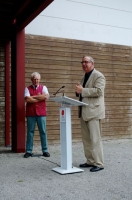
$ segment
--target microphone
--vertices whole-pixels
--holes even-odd
[[[60,87],[54,94],[53,92],[54,97],[57,93],[59,93],[60,90],[66,86],[64,86]]]

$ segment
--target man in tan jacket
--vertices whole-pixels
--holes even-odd
[[[81,123],[82,139],[84,148],[85,156],[87,160],[85,164],[80,164],[80,167],[91,167],[90,172],[96,172],[101,170],[104,169],[103,150],[101,136],[101,119],[105,118],[105,110],[104,99],[105,79],[104,75],[98,71],[94,68],[94,60],[92,57],[88,56],[84,56],[81,63],[82,65],[82,69],[83,69],[85,73],[81,80],[81,82],[76,85],[75,90],[78,97],[79,95],[79,100],[83,102],[88,104],[88,106],[85,106],[79,107],[79,116],[81,119]]]

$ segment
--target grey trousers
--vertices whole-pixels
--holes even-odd
[[[97,120],[95,119],[88,121],[84,121],[82,117],[81,116],[81,121],[82,139],[84,148],[85,156],[87,160],[87,164],[88,164],[100,167],[100,168],[104,168],[103,150],[101,136],[101,120]]]

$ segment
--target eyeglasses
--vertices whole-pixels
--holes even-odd
[[[85,63],[86,64],[90,63],[92,61],[82,61],[81,64]]]

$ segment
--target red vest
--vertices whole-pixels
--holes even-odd
[[[46,116],[46,101],[45,100],[35,103],[27,103],[26,106],[26,117],[37,116]],[[44,86],[40,85],[39,86],[36,90],[32,85],[28,87],[27,87],[29,91],[31,97],[32,96],[39,94],[37,93],[42,94],[43,87]]]

